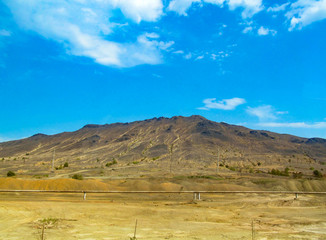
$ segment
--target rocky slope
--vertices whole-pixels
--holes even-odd
[[[323,166],[326,162],[326,139],[314,138],[310,139],[264,131],[252,130],[244,127],[214,122],[199,116],[185,117],[157,118],[129,123],[120,123],[101,125],[86,125],[81,129],[74,132],[66,132],[54,135],[37,134],[29,138],[8,142],[0,143],[0,175],[4,176],[9,169],[22,174],[45,174],[51,170],[51,162],[54,156],[57,175],[61,173],[84,172],[90,175],[104,175],[111,174],[117,176],[128,174],[140,175],[172,173],[180,175],[211,172],[216,171],[218,160],[221,171],[226,166],[242,172],[250,172],[255,171],[266,172],[272,168],[282,169],[287,166],[293,171],[307,171],[314,169],[323,170]],[[69,167],[60,169],[67,162]]]

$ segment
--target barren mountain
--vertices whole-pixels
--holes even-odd
[[[231,170],[244,173],[255,172],[266,172],[273,168],[281,170],[288,166],[291,171],[300,171],[307,174],[313,169],[324,170],[323,166],[326,162],[326,139],[314,138],[310,139],[264,131],[252,130],[244,127],[214,122],[200,116],[180,117],[167,118],[163,117],[129,123],[120,123],[100,125],[86,125],[82,129],[72,132],[66,132],[54,135],[37,134],[31,137],[15,141],[0,143],[0,175],[4,176],[10,170],[22,175],[38,175],[50,173],[53,158],[56,169],[55,173],[58,177],[78,172],[91,176],[128,176],[155,175],[159,176],[164,174],[185,175],[208,173]],[[68,163],[68,167],[64,167],[64,163]]]

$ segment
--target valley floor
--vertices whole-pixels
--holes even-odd
[[[194,202],[191,194],[157,195],[126,195],[104,195],[88,194],[87,200],[83,202],[81,194],[45,194],[41,195],[36,193],[0,193],[0,239],[23,239],[30,240],[41,239],[42,228],[44,223],[45,240],[56,239],[61,240],[77,239],[86,240],[132,239],[134,232],[135,223],[137,219],[137,239],[158,239],[280,239],[326,239],[326,195],[300,195],[298,200],[294,200],[294,196],[278,194],[269,195],[245,194],[223,195],[202,195],[202,200]]]

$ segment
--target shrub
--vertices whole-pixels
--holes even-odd
[[[292,173],[293,177],[294,178],[302,178],[303,174],[302,172],[294,172]]]
[[[63,167],[61,164],[59,167],[55,167],[56,170],[60,170],[64,168]]]
[[[261,166],[261,162],[258,162],[257,165],[260,166]]]
[[[72,179],[81,180],[83,180],[83,176],[80,174],[74,174],[72,177]]]
[[[7,176],[8,177],[12,177],[16,175],[14,172],[10,171],[8,171]]]
[[[112,158],[114,159],[110,162],[106,163],[106,165],[104,166],[109,167],[113,165],[118,163],[117,162],[116,159]]]
[[[289,168],[285,168],[285,170],[283,171],[281,171],[277,169],[273,169],[267,173],[274,175],[281,176],[289,176]]]
[[[63,167],[65,168],[70,166],[69,165],[68,162],[65,162]]]
[[[322,173],[320,171],[316,170],[313,171],[314,176],[319,178],[323,177]]]
[[[236,171],[235,167],[229,167],[229,170],[234,171]]]

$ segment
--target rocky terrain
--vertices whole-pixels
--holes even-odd
[[[128,123],[120,123],[100,125],[87,125],[79,130],[72,132],[65,132],[54,135],[37,134],[31,137],[15,141],[0,143],[0,176],[5,176],[9,170],[24,176],[31,175],[41,177],[53,174],[58,177],[65,177],[73,173],[82,173],[87,176],[136,177],[147,175],[151,176],[211,174],[217,172],[266,173],[274,168],[283,171],[286,167],[291,172],[301,172],[305,175],[311,175],[314,168],[323,173],[326,161],[326,139],[314,138],[310,139],[264,131],[252,130],[244,127],[214,122],[200,116],[180,117],[164,118],[164,117]],[[52,168],[52,159],[54,159],[54,174]]]

